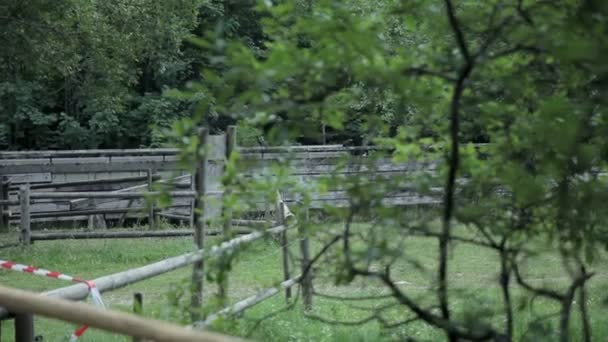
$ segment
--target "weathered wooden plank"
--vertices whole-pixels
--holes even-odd
[[[238,150],[241,154],[248,153],[282,153],[294,151],[304,152],[317,151],[340,150],[344,149],[344,145],[302,145],[300,146],[296,145],[291,146],[266,146],[244,147],[239,147]]]
[[[28,174],[13,174],[7,176],[9,181],[11,185],[16,185],[14,189],[18,188],[18,185],[28,183],[32,185],[32,189],[37,185],[43,185],[34,183],[48,183],[52,181],[51,173],[30,173]]]
[[[311,159],[309,160],[318,159],[332,159],[349,156],[349,153],[345,151],[324,151],[322,152],[297,152],[275,153],[245,153],[241,155],[241,158],[245,160],[292,160]]]
[[[31,243],[31,235],[30,198],[31,194],[30,192],[29,185],[25,184],[20,188],[19,195],[21,209],[20,211],[22,219],[20,223],[21,229],[21,243],[28,247]]]
[[[132,176],[128,177],[94,179],[90,180],[43,184],[31,184],[31,190],[52,189],[55,191],[78,191],[76,190],[85,191],[105,191],[118,190],[122,188],[136,185],[146,181],[146,176]],[[159,180],[160,176],[156,175],[152,178],[155,180]],[[19,187],[11,187],[11,190],[15,190]],[[93,175],[98,176],[98,173]],[[49,176],[50,181],[50,173]]]
[[[111,332],[139,338],[147,341],[170,342],[235,342],[243,340],[224,335],[208,332],[192,331],[178,325],[158,320],[149,319],[117,311],[100,309],[88,304],[70,302],[51,297],[41,296],[39,294],[8,287],[1,285],[0,290],[0,301],[7,309],[17,313],[15,325],[15,341],[24,342],[34,341],[34,323],[33,316],[38,315],[58,320],[89,326]]]
[[[31,218],[50,218],[61,217],[80,216],[84,216],[106,214],[113,214],[129,212],[139,212],[143,213],[148,208],[142,207],[133,207],[129,208],[116,208],[96,209],[74,210],[51,211],[49,212],[33,212],[30,214]],[[20,219],[20,215],[15,215],[11,218],[18,220]],[[161,209],[155,209],[158,211]]]
[[[92,216],[89,215],[82,215],[78,216],[67,216],[47,218],[32,218],[31,221],[32,224],[47,224],[54,223],[71,222],[69,223],[78,222],[88,222]],[[118,221],[123,214],[104,214],[103,217],[105,221]],[[143,219],[146,217],[146,213],[136,212],[130,212],[127,217],[131,219]],[[11,219],[10,223],[17,224],[21,221]]]
[[[80,150],[59,150],[37,151],[6,151],[0,152],[0,159],[16,159],[49,158],[65,158],[98,157],[141,156],[153,156],[176,155],[179,149],[171,148],[155,148],[153,149],[102,149]],[[291,151],[301,152],[346,151],[356,149],[356,147],[345,147],[341,145],[309,145],[307,146],[262,147],[241,147],[238,149],[240,153],[283,153]],[[210,137],[212,143],[214,139],[224,140],[223,135],[214,135]]]
[[[415,162],[401,163],[397,164],[388,159],[382,159],[374,162],[372,166],[365,163],[350,162],[344,164],[337,160],[332,160],[326,163],[320,164],[312,162],[298,162],[296,161],[283,164],[289,168],[292,175],[319,175],[336,173],[341,174],[369,172],[393,172],[432,171],[438,168],[438,163],[425,163]],[[273,175],[273,165],[278,165],[274,163],[254,162],[252,163],[243,163],[241,166],[245,174],[268,175]]]
[[[200,161],[196,157],[197,165],[194,177],[195,196],[194,215],[194,242],[199,250],[204,248],[204,238],[207,221],[206,199],[204,195],[207,190],[207,180],[209,148],[207,144],[209,140],[209,133],[207,128],[198,128],[198,143],[196,153],[202,148],[207,148]],[[205,260],[201,258],[193,264],[193,269],[191,281],[191,290],[192,288],[190,307],[191,320],[197,320],[200,315],[200,311],[203,299],[204,279],[204,268]]]
[[[381,206],[408,206],[431,205],[438,205],[442,203],[441,199],[437,198],[420,196],[414,197],[402,197],[384,198],[381,202]],[[346,207],[350,207],[350,202],[346,199],[334,199],[330,201],[316,200],[311,202],[310,208],[315,209],[321,209],[329,207],[339,208]]]
[[[113,202],[117,199],[107,199],[97,200],[94,204],[91,199],[82,198],[71,201],[72,208],[84,208],[89,207],[92,205],[99,205],[108,202]],[[135,185],[113,191],[114,193],[133,192],[139,192],[146,191],[148,184],[141,184]],[[190,175],[183,176],[179,176],[168,180],[160,180],[159,183],[176,182],[181,184],[185,184],[190,182]]]
[[[99,163],[97,164],[109,163],[111,162],[109,157],[102,156],[98,157],[91,157],[69,158],[65,158],[61,157],[49,158],[48,162],[55,164],[90,164]],[[153,157],[147,157],[146,160],[157,160]]]
[[[219,135],[209,135],[207,143],[210,146],[207,150],[207,159],[210,161],[222,161],[225,159],[226,151],[226,145],[225,143],[226,137],[223,133]]]
[[[9,194],[8,188],[9,188],[8,180],[6,176],[0,175],[0,231],[7,232],[9,229],[9,217],[10,205],[18,205],[20,201],[11,200]]]
[[[31,198],[48,199],[67,199],[90,198],[131,199],[142,198],[148,196],[158,196],[162,194],[158,192],[85,192],[35,192],[31,194]],[[193,197],[197,194],[191,191],[173,191],[167,193],[172,197]]]
[[[136,171],[140,170],[151,169],[155,172],[169,170],[178,170],[182,168],[174,161],[139,161],[132,159],[128,162],[114,163],[83,163],[61,164],[56,164],[46,161],[39,163],[8,164],[4,163],[0,163],[0,173],[6,174],[25,173],[43,172],[58,173],[92,173],[99,172]]]
[[[39,202],[39,200],[34,200],[31,206],[32,213],[45,212],[64,211],[71,210],[70,205],[68,201],[63,201],[43,202]],[[50,200],[44,200],[47,201],[52,201]]]
[[[71,164],[67,164],[67,160],[64,160],[66,164],[49,163],[48,161],[38,160],[34,162],[30,161],[18,160],[21,163],[8,163],[4,162],[0,164],[0,172],[7,174],[27,170],[31,171],[68,173],[75,172],[102,172],[135,170],[139,170],[151,168],[155,171],[177,170],[181,168],[174,162],[155,160],[148,160],[133,158],[129,158],[119,162],[103,163],[96,162],[86,163],[75,161]],[[301,159],[291,160],[288,158],[283,158],[289,165],[293,169],[295,174],[317,173],[324,173],[337,170],[335,165],[341,158]],[[379,171],[387,170],[407,170],[434,167],[437,165],[428,165],[417,163],[394,164],[389,159],[376,162]],[[253,169],[255,173],[264,172],[277,162],[276,160],[263,160],[256,159],[252,160],[245,160],[241,163],[244,167]],[[357,168],[356,164],[352,163],[339,172],[356,172]],[[219,149],[213,148],[214,153],[220,153]],[[370,169],[364,165],[363,170]]]
[[[60,240],[67,239],[100,239],[133,238],[155,238],[174,237],[193,236],[193,230],[189,229],[174,229],[172,230],[135,231],[114,231],[110,230],[77,232],[72,231],[33,233],[30,240],[35,241]],[[221,230],[216,229],[206,231],[206,235],[213,236],[221,235]],[[252,233],[252,231],[248,229],[239,229],[234,232],[240,235]]]
[[[22,159],[26,158],[30,159],[37,158],[71,158],[98,157],[121,156],[151,156],[174,155],[179,151],[174,148],[155,148],[153,149],[106,149],[76,150],[59,150],[37,151],[10,151],[0,152],[0,159]]]
[[[104,209],[121,208],[125,208],[129,206],[140,207],[144,207],[148,204],[146,199],[141,198],[139,199],[120,199],[112,200],[98,199],[99,203],[88,202],[87,205],[72,205],[71,210],[88,209],[95,208]],[[180,207],[188,207],[191,201],[191,198],[181,198],[172,198],[171,204],[171,208]]]

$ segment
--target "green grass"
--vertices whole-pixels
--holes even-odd
[[[0,250],[0,258],[26,263],[76,276],[90,279],[140,266],[189,251],[194,248],[190,237],[166,239],[86,240],[37,242],[28,249],[10,248]],[[445,336],[423,324],[416,323],[384,332],[375,322],[354,326],[332,326],[307,318],[299,303],[291,310],[282,312],[255,325],[257,320],[285,307],[285,300],[281,294],[249,310],[240,318],[219,323],[215,329],[261,341],[371,341],[401,339],[407,335],[420,340],[443,341]],[[485,307],[487,320],[502,325],[502,303],[497,282],[496,257],[493,253],[459,244],[452,250],[450,268],[452,310],[463,317],[474,308]],[[113,309],[130,310],[133,292],[144,293],[144,312],[146,316],[182,323],[181,319],[184,315],[180,306],[171,305],[173,299],[186,288],[192,269],[188,267],[102,295],[105,302]],[[260,241],[253,244],[239,255],[230,276],[230,301],[237,301],[281,280],[280,252],[274,241]],[[600,260],[594,267],[596,274],[590,283],[588,297],[595,341],[608,341],[608,320],[607,307],[602,304],[606,296],[607,266]],[[434,273],[419,270],[411,262],[397,264],[393,271],[394,277],[408,294],[424,303],[432,300],[428,287],[433,283]],[[555,256],[547,255],[530,261],[525,274],[534,283],[562,288],[568,280]],[[347,286],[335,286],[329,276],[320,273],[315,281],[316,291],[345,296],[377,294],[385,290],[372,280],[360,279]],[[343,302],[315,297],[313,314],[336,320],[358,320],[367,313]],[[0,282],[5,285],[38,291],[69,285],[62,281],[2,270],[0,274]],[[403,249],[411,260],[419,263],[431,271],[436,263],[436,241],[424,238],[412,238],[407,240]],[[519,340],[524,339],[528,324],[537,316],[555,312],[558,308],[555,304],[536,298],[533,306],[526,305],[516,312],[516,332]],[[42,334],[46,341],[65,341],[75,326],[47,319],[36,318],[36,334]],[[127,341],[131,339],[90,329],[81,341]],[[542,337],[528,336],[527,340],[555,340],[556,320],[552,319],[552,324]],[[2,341],[12,341],[12,323],[5,321],[2,328]],[[410,317],[402,307],[391,311],[388,317],[396,321]],[[579,340],[579,316],[574,314],[572,320],[573,341]],[[216,290],[216,285],[206,285],[206,298],[211,298]],[[366,301],[356,305],[375,307],[382,305],[382,301]],[[514,291],[517,305],[525,298],[521,291]],[[297,243],[292,243],[292,249],[297,253]],[[185,304],[186,296],[179,302]]]

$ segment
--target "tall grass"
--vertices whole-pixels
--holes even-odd
[[[34,265],[89,279],[140,266],[195,249],[191,238],[164,239],[86,240],[37,242],[29,248],[8,248],[1,250],[1,258]],[[364,341],[401,340],[411,336],[417,340],[444,341],[444,335],[420,322],[385,330],[375,321],[355,326],[329,325],[307,317],[299,302],[290,310],[284,311],[286,303],[282,295],[278,295],[246,312],[242,317],[218,322],[214,329],[235,335],[244,336],[261,341]],[[498,325],[504,324],[501,297],[497,283],[496,256],[489,252],[459,244],[452,251],[450,266],[450,279],[453,311],[463,318],[478,314],[481,307],[487,321]],[[102,295],[112,309],[130,310],[132,294],[138,291],[144,293],[144,312],[145,316],[180,322],[184,315],[175,294],[187,288],[191,270],[185,268]],[[229,287],[230,302],[235,302],[279,281],[282,277],[279,248],[271,239],[255,243],[240,253],[230,274]],[[424,302],[433,300],[429,287],[433,285],[434,274],[412,266],[417,263],[432,271],[436,261],[436,242],[422,237],[407,240],[404,248],[411,262],[397,264],[393,276],[410,295]],[[551,315],[559,309],[554,303],[538,298],[531,298],[521,291],[515,290],[516,316],[516,341],[541,341],[557,339],[557,319]],[[608,266],[603,259],[594,264],[596,275],[589,283],[588,302],[595,341],[608,341],[608,308],[605,304]],[[356,307],[344,302],[316,297],[312,314],[334,320],[357,321],[367,314],[360,306],[378,307],[382,301],[363,301]],[[559,266],[556,256],[548,254],[529,261],[525,273],[536,285],[548,284],[559,288],[566,285],[567,278]],[[381,293],[385,288],[370,280],[358,280],[347,286],[335,286],[329,272],[316,274],[315,285],[316,291],[338,295],[350,296]],[[62,281],[2,270],[0,274],[1,284],[38,291],[69,285]],[[64,341],[75,326],[43,318],[36,318],[36,333],[43,335],[45,341]],[[129,341],[129,338],[92,330],[83,337],[81,341]],[[396,321],[411,317],[411,313],[398,306],[387,315],[388,320]],[[581,341],[579,317],[575,310],[571,323],[574,341]],[[12,324],[5,320],[2,329],[2,341],[12,341]],[[212,298],[217,290],[214,284],[206,287],[206,298]],[[533,322],[540,316],[550,316],[546,321]],[[293,243],[293,250],[297,255],[297,243]],[[313,243],[313,249],[320,247]]]

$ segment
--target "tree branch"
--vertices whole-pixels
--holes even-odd
[[[501,289],[503,296],[505,315],[507,319],[506,326],[506,336],[508,341],[513,341],[513,307],[510,290],[510,285],[511,269],[509,264],[508,255],[504,248],[506,243],[506,239],[501,240],[500,262],[501,261],[500,282]]]
[[[357,326],[368,323],[377,319],[377,317],[375,314],[359,320],[353,321],[347,321],[335,320],[322,317],[314,314],[306,313],[304,317],[321,322],[325,324],[336,325],[353,326]]]
[[[473,66],[473,59],[469,51],[461,28],[455,13],[451,0],[444,0],[450,25],[455,36],[461,54],[465,61],[464,66],[459,70],[459,74],[454,87],[450,109],[450,134],[451,146],[449,160],[449,168],[444,199],[444,211],[442,229],[441,235],[439,239],[439,258],[438,281],[438,297],[443,319],[450,320],[450,314],[448,300],[447,282],[448,246],[450,238],[451,228],[451,220],[453,216],[454,206],[455,179],[459,164],[460,103],[465,86],[465,82],[472,72]],[[450,333],[447,338],[451,341],[457,341],[456,336]]]
[[[565,295],[563,295],[562,302],[562,307],[560,317],[560,342],[568,342],[570,338],[569,324],[571,312],[571,308],[575,293],[578,288],[584,285],[586,281],[592,277],[595,273],[587,273],[584,267],[581,265],[580,275],[575,279],[568,289]]]
[[[444,0],[444,2],[450,25],[452,29],[456,39],[460,51],[462,55],[465,60],[466,64],[470,64],[473,62],[471,54],[470,54],[465,40],[464,35],[459,22],[455,14],[455,10],[451,0]]]
[[[299,282],[302,282],[308,274],[312,268],[315,263],[336,243],[343,237],[341,236],[334,236],[334,238],[324,245],[318,253],[312,258],[308,264],[304,269],[300,278]]]
[[[563,295],[553,290],[548,289],[544,288],[537,288],[531,285],[524,280],[520,273],[519,268],[515,260],[512,260],[512,269],[516,278],[517,283],[525,289],[538,295],[548,298],[556,300],[561,302],[563,299]]]
[[[361,296],[339,296],[321,293],[316,291],[315,290],[314,294],[322,298],[331,299],[331,300],[348,301],[371,300],[377,300],[388,299],[394,297],[390,294],[383,295]]]
[[[518,0],[517,7],[516,5],[516,10],[519,16],[522,17],[527,24],[531,26],[534,26],[534,23],[529,14],[523,7],[523,0]]]
[[[592,333],[589,316],[588,315],[588,310],[586,302],[587,300],[585,284],[581,284],[579,291],[579,309],[581,317],[582,333],[584,342],[592,342]]]
[[[492,60],[497,59],[511,55],[518,52],[527,52],[533,54],[541,54],[545,52],[541,49],[537,47],[522,45],[524,44],[516,44],[516,45],[510,48],[489,55],[489,59]]]
[[[441,317],[435,315],[421,307],[401,291],[391,278],[389,273],[385,271],[381,273],[373,271],[358,269],[350,265],[352,272],[358,275],[370,277],[374,277],[382,281],[391,291],[394,297],[402,304],[409,308],[419,319],[424,321],[431,325],[441,329],[452,336],[463,338],[474,341],[487,341],[499,335],[492,329],[482,329],[471,331]]]
[[[481,247],[497,250],[499,247],[493,244],[478,240],[454,235],[450,235],[450,240],[456,241]],[[428,237],[441,238],[442,234],[433,232],[420,230],[414,230],[412,235],[419,236]]]
[[[298,288],[295,298],[296,299],[285,306],[268,314],[265,315],[260,318],[255,320],[252,328],[248,330],[246,334],[245,335],[246,337],[250,337],[253,332],[255,332],[261,323],[277,315],[290,310],[294,308],[295,307],[297,303],[297,299],[299,298],[299,290]]]
[[[415,322],[419,320],[419,318],[417,317],[412,318],[401,321],[391,323],[381,316],[380,317],[379,315],[378,320],[382,325],[385,329],[392,329],[405,325]]]

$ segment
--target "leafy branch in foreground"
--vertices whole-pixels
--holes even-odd
[[[199,85],[215,99],[204,103],[204,111],[233,115],[240,122],[268,128],[268,143],[284,143],[326,132],[355,136],[362,143],[379,145],[364,155],[346,157],[341,170],[358,170],[357,176],[328,177],[318,183],[343,192],[348,206],[342,209],[327,208],[324,219],[345,223],[341,234],[329,234],[304,272],[331,277],[339,286],[368,281],[383,288],[382,305],[374,308],[350,303],[369,300],[369,294],[335,297],[368,313],[353,320],[334,320],[313,312],[309,317],[330,324],[361,324],[374,321],[386,328],[422,324],[444,334],[449,341],[513,341],[544,333],[539,325],[556,325],[560,340],[569,341],[574,332],[570,325],[576,294],[584,302],[579,305],[582,339],[591,341],[593,329],[585,291],[592,279],[594,263],[601,257],[600,248],[608,246],[605,209],[608,185],[598,173],[605,169],[608,153],[608,122],[605,99],[599,95],[605,92],[606,66],[602,59],[608,26],[596,16],[608,16],[607,6],[592,2],[502,1],[381,1],[377,4],[359,0],[340,2],[318,0],[309,5],[302,16],[293,2],[259,4],[268,40],[262,57],[238,43],[230,42],[222,52],[223,69],[217,74],[206,69],[207,80]],[[478,304],[470,308],[458,307],[466,292],[455,283],[451,255],[465,245],[481,253],[491,253],[497,271],[486,291],[499,294],[490,309]],[[546,286],[532,281],[525,269],[527,260],[550,256],[559,261],[566,280]],[[435,199],[440,188],[440,207],[417,211],[386,205],[396,189]],[[527,295],[560,305],[559,317],[538,314],[528,323],[521,319]],[[395,281],[402,265],[414,265],[428,283],[425,297]],[[403,241],[423,238],[438,242],[434,261],[416,262]],[[385,177],[377,176],[389,162],[417,166]],[[293,187],[293,192],[300,195],[314,190]],[[472,293],[475,304],[484,302],[480,293]],[[471,143],[488,143],[481,147]]]

